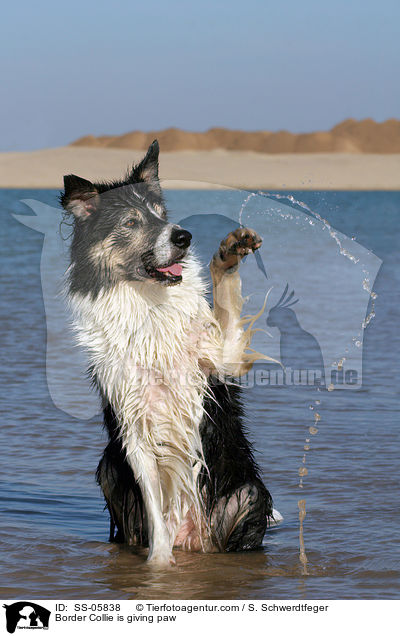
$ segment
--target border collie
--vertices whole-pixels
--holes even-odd
[[[190,251],[191,233],[169,222],[158,176],[159,143],[154,140],[143,160],[129,171],[124,180],[107,183],[94,183],[74,175],[65,176],[61,204],[74,220],[70,267],[68,271],[68,295],[78,339],[89,355],[91,376],[101,395],[109,441],[97,469],[97,480],[102,489],[110,516],[110,540],[149,547],[148,561],[162,566],[174,563],[173,548],[202,551],[235,551],[259,548],[272,513],[272,499],[262,480],[245,432],[240,391],[229,379],[247,372],[259,355],[247,353],[254,320],[240,318],[243,301],[238,267],[243,256],[257,249],[263,240],[251,229],[240,227],[223,240],[210,265],[213,284],[213,309],[205,299],[206,287],[200,275],[200,265]]]

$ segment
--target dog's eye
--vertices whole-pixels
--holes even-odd
[[[133,227],[135,224],[136,223],[135,219],[130,219],[124,224],[126,228],[127,227]]]

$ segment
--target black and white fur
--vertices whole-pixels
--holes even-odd
[[[178,226],[169,223],[158,178],[158,142],[153,142],[142,162],[131,170],[123,181],[95,184],[74,175],[65,176],[61,204],[74,219],[71,264],[68,273],[68,294],[78,340],[89,354],[91,375],[102,397],[109,442],[97,469],[97,479],[103,491],[111,520],[110,540],[149,546],[148,561],[163,566],[174,562],[173,547],[207,551],[228,551],[254,549],[260,546],[272,512],[272,499],[263,483],[244,429],[240,390],[224,378],[241,374],[250,368],[254,358],[245,353],[252,331],[244,331],[241,311],[240,280],[237,269],[241,257],[259,245],[261,240],[252,230],[223,242],[211,265],[214,284],[214,309],[208,304],[198,262],[189,250],[191,235]]]

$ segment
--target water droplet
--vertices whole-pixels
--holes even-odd
[[[338,365],[338,369],[340,372],[343,368],[343,363],[344,363],[346,359],[344,356],[341,360],[339,360]]]
[[[370,282],[368,278],[367,277],[363,280],[362,285],[364,290],[371,294],[371,290],[369,284]]]
[[[375,316],[376,315],[374,311],[371,311],[370,313],[365,319],[362,324],[362,327],[364,330]]]

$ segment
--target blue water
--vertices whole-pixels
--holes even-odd
[[[76,379],[69,363],[70,352],[49,341],[53,357],[46,370],[46,319],[41,276],[43,235],[16,220],[11,214],[33,214],[20,199],[34,199],[57,208],[57,192],[46,190],[1,190],[0,194],[1,230],[1,336],[2,424],[0,430],[0,538],[2,542],[0,598],[186,598],[201,599],[234,598],[366,598],[387,599],[400,597],[399,470],[399,262],[400,192],[291,192],[329,222],[331,226],[371,252],[382,261],[374,285],[376,314],[362,335],[362,380],[360,388],[328,391],[307,387],[261,385],[244,389],[250,433],[265,480],[285,521],[267,533],[262,551],[249,554],[205,555],[177,553],[177,568],[171,573],[150,573],[143,563],[143,555],[128,548],[107,544],[108,519],[93,475],[105,441],[99,416],[80,418],[69,409],[61,410],[63,382],[68,388],[79,413],[85,410],[86,393],[75,396]],[[317,316],[316,331],[325,313],[334,314],[342,300],[339,291],[350,283],[339,267],[335,290],[336,304],[328,312],[323,271],[318,271],[318,245],[311,245],[307,254],[298,254],[292,245],[289,257],[296,263],[296,294],[304,282],[303,272],[313,272],[312,289],[319,289],[314,302],[296,304],[302,326]],[[285,245],[289,233],[264,234],[263,264],[267,275],[247,263],[242,267],[246,292],[250,291],[256,307],[273,280],[275,303],[283,290],[276,282],[279,271],[287,281]],[[166,200],[176,220],[207,212],[237,218],[239,197],[216,191],[169,191]],[[212,253],[231,221],[208,219],[205,234],[194,238],[198,251]],[[306,500],[304,535],[308,563],[306,576],[299,562],[298,499]],[[279,352],[279,333],[261,320],[260,326],[272,334],[259,337],[271,353]],[[321,416],[316,436],[308,432],[317,411]],[[300,489],[298,468],[303,465],[309,470]],[[317,335],[325,355],[332,343]],[[272,251],[281,240],[281,246],[270,263],[267,248]],[[51,399],[48,386],[56,373]],[[57,269],[58,253],[51,254]],[[57,226],[61,211],[54,210]],[[303,451],[307,438],[311,450]],[[307,267],[315,259],[315,268]]]

